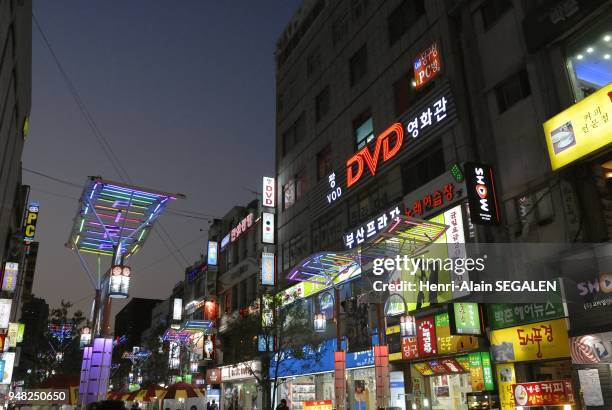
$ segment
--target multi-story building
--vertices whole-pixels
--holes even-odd
[[[458,227],[440,240],[447,243],[530,242],[563,242],[562,251],[542,248],[540,256],[558,267],[553,274],[539,264],[537,272],[545,280],[565,275],[573,278],[569,286],[580,290],[586,280],[602,283],[595,272],[603,272],[609,249],[606,245],[583,246],[581,252],[567,250],[572,243],[609,241],[610,113],[611,52],[611,1],[522,2],[509,0],[451,1],[396,0],[386,2],[305,0],[277,43],[277,127],[276,150],[278,263],[279,281],[304,258],[316,252],[350,250],[374,237],[397,213]],[[533,359],[528,353],[511,361],[493,353],[499,386],[477,383],[464,374],[440,367],[432,369],[424,356],[438,360],[442,352],[408,356],[399,350],[391,364],[391,385],[403,386],[391,394],[391,404],[407,409],[403,394],[412,394],[412,405],[439,408],[467,408],[467,403],[458,399],[468,393],[477,400],[500,393],[503,407],[513,406],[505,388],[512,383],[571,378],[570,346]],[[319,367],[316,375],[288,372],[285,393],[299,407],[303,390],[310,392],[310,399],[333,399],[333,378]],[[442,335],[453,312],[445,303],[464,295],[429,293],[410,306],[411,315],[436,327]],[[580,335],[612,329],[608,308],[600,303],[598,309],[579,312]],[[467,353],[488,364],[488,340],[482,336],[450,348],[444,356],[460,362]],[[370,392],[370,405],[374,405],[374,368],[351,370],[347,360],[347,380]],[[567,339],[566,315],[557,310],[551,321],[532,320]],[[569,257],[586,257],[592,270],[586,278],[562,262]],[[342,302],[362,294],[362,279],[343,289]],[[480,172],[486,173],[479,200],[471,189]],[[496,323],[489,329],[501,332],[513,326]],[[395,329],[387,326],[387,343],[393,344]],[[480,200],[486,200],[487,212],[477,208]],[[603,386],[609,372],[600,369]],[[521,343],[508,340],[518,353]],[[526,323],[524,319],[511,321],[514,326]],[[357,398],[347,395],[352,409]],[[492,368],[480,365],[484,372],[493,374]],[[590,319],[598,326],[583,328]],[[574,387],[581,385],[575,372]],[[431,281],[433,272],[422,272]]]
[[[141,337],[143,330],[147,329],[151,324],[152,310],[163,301],[158,299],[136,298],[133,298],[115,315],[114,330],[116,336],[126,336],[126,348],[130,349],[134,346],[141,346]]]
[[[20,322],[24,325],[23,341],[21,345],[20,360],[19,365],[15,370],[15,379],[26,381],[26,387],[33,387],[32,381],[37,381],[39,375],[28,373],[28,369],[36,368],[36,364],[39,360],[40,347],[39,343],[45,339],[45,334],[48,330],[49,307],[46,301],[41,298],[31,297],[28,301],[23,304],[22,309]]]

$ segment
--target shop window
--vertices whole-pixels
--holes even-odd
[[[315,116],[316,122],[318,122],[325,117],[329,110],[330,106],[330,89],[328,85],[315,97]]]
[[[389,45],[393,45],[413,24],[419,17],[425,13],[424,2],[423,0],[404,0],[387,18]]]
[[[363,78],[367,72],[367,48],[365,44],[349,59],[350,77],[350,85],[353,86],[359,82]]]
[[[374,139],[373,121],[371,115],[369,111],[363,113],[359,116],[353,121],[353,127],[354,133],[357,149],[361,149],[367,144]]]
[[[567,65],[576,100],[581,100],[612,81],[612,28],[612,17],[609,17],[595,26],[579,39],[568,45],[567,50]]]
[[[329,143],[327,146],[317,153],[317,181],[318,181],[325,177],[330,173],[332,169],[331,160],[331,146]]]
[[[481,7],[481,12],[483,21],[483,25],[486,30],[490,29],[499,19],[503,14],[511,8],[511,0],[486,0]]]
[[[283,156],[289,153],[293,148],[297,144],[304,139],[305,135],[305,123],[304,112],[298,118],[282,135],[283,144],[282,151]]]
[[[495,91],[499,112],[500,114],[506,111],[518,102],[527,97],[531,94],[530,86],[527,71],[524,69],[514,74],[500,83],[499,85],[495,87]]]
[[[432,146],[431,150],[420,155],[418,159],[413,159],[402,165],[402,175],[403,193],[404,195],[413,191],[440,175],[446,171],[443,149],[437,144]]]

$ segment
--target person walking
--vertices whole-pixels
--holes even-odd
[[[281,399],[280,403],[277,407],[276,410],[289,410],[286,399]]]

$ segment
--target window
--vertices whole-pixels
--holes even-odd
[[[223,294],[223,299],[224,311],[226,314],[230,314],[232,312],[231,295],[230,291],[228,291]]]
[[[367,72],[367,48],[365,44],[349,59],[350,71],[350,85],[352,86],[356,84],[364,77]]]
[[[283,265],[282,269],[285,271],[295,266],[298,262],[306,256],[308,252],[306,236],[303,234],[299,234],[283,244]]]
[[[321,120],[328,112],[330,107],[330,90],[328,85],[316,96],[315,103],[315,114],[317,122]]]
[[[296,174],[295,179],[296,183],[296,187],[295,191],[296,191],[295,197],[296,201],[300,200],[305,194],[307,190],[306,172],[304,167],[303,169]]]
[[[304,112],[298,118],[282,135],[283,143],[282,152],[283,156],[289,153],[293,147],[299,143],[303,139],[305,135],[305,125]]]
[[[331,31],[332,29],[332,44],[335,46],[345,39],[347,35],[348,31],[348,14],[341,9],[339,16],[335,18],[332,24]]]
[[[307,77],[309,77],[316,73],[320,70],[321,62],[320,50],[317,47],[312,53],[307,56],[306,67]]]
[[[332,171],[331,160],[331,146],[329,143],[327,146],[317,153],[317,182],[323,178]]]
[[[431,148],[424,152],[416,158],[409,161],[402,166],[402,175],[403,195],[407,194],[413,191],[440,175],[446,171],[443,150],[440,143],[431,146]]]
[[[353,125],[354,133],[357,149],[361,149],[368,143],[374,139],[373,123],[370,112],[368,111],[359,116],[353,121]]]
[[[231,299],[233,306],[231,307],[231,311],[233,311],[237,309],[238,307],[238,285],[236,285],[232,287],[231,292]]]
[[[530,95],[531,94],[527,71],[523,68],[522,70],[508,78],[498,85],[495,89],[499,112],[500,114],[506,111],[516,103]]]
[[[387,185],[387,177],[380,176],[381,180],[366,191],[361,191],[355,199],[349,203],[349,226],[354,226],[368,217],[384,210],[389,204],[388,194],[386,189]]]
[[[393,45],[413,24],[419,17],[425,13],[424,2],[423,0],[404,0],[389,16],[387,20],[388,27],[389,45]]]
[[[247,299],[248,301],[247,292],[247,281],[246,279],[242,281],[241,281],[239,285],[240,287],[239,292],[239,296],[240,300],[239,307],[241,309],[247,307]]]
[[[296,180],[292,179],[286,183],[283,187],[283,209],[287,209],[294,205],[295,201],[295,184],[296,186],[295,181]]]
[[[505,12],[511,8],[511,0],[486,0],[481,7],[481,10],[484,28],[487,30],[493,26]]]

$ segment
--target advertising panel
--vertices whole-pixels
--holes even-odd
[[[435,331],[437,339],[438,354],[445,354],[474,349],[478,348],[478,338],[473,336],[451,335],[451,331],[449,317],[449,313],[442,313],[435,316]]]
[[[24,229],[24,241],[26,244],[31,242],[35,239],[36,227],[38,217],[39,209],[39,203],[35,202],[31,202],[28,206],[28,210],[26,214],[26,217]]]
[[[173,317],[172,315],[173,320],[181,320],[182,318],[182,310],[183,308],[182,303],[182,299],[180,298],[175,298],[173,302]]]
[[[584,335],[570,338],[570,347],[572,363],[577,364],[587,364],[612,363],[612,332],[606,332],[602,333]]]
[[[268,252],[262,252],[261,259],[261,284],[265,286],[275,286],[275,254]]]
[[[514,399],[517,406],[531,407],[536,406],[559,406],[567,404],[575,404],[575,399],[573,391],[572,384],[570,379],[545,381],[525,383],[518,383],[512,385]]]
[[[502,410],[515,410],[515,404],[512,385],[516,383],[516,380],[514,364],[511,363],[507,364],[496,364],[496,370],[497,378],[501,409]]]
[[[435,332],[435,322],[434,315],[416,319],[417,329],[417,336],[419,357],[425,357],[435,355],[437,352],[437,344]]]
[[[470,353],[468,356],[469,360],[470,380],[472,390],[477,391],[481,391],[485,390],[484,379],[484,374],[483,370],[481,356],[479,351],[475,353]]]
[[[2,291],[14,292],[17,283],[17,279],[19,264],[14,262],[6,262],[4,268],[2,280]]]
[[[210,241],[209,239],[208,243],[207,264],[210,266],[216,266],[218,263],[218,243],[215,241]]]
[[[451,320],[451,332],[462,335],[481,335],[481,328],[479,307],[477,303],[453,303],[453,320]]]
[[[266,212],[262,212],[262,243],[269,244],[274,244],[274,235],[275,227],[274,218],[274,214]]]
[[[611,82],[584,99],[545,122],[543,126],[552,169],[556,170],[588,155],[612,143],[612,101],[609,96],[612,91],[612,84]]]
[[[16,347],[17,345],[18,331],[18,323],[9,323],[8,332],[9,343],[9,347]]]
[[[366,240],[374,236],[381,231],[395,218],[402,214],[402,205],[395,205],[388,211],[380,214],[368,220],[357,227],[349,230],[343,236],[344,245],[346,249],[350,249],[362,243]]]
[[[4,352],[2,355],[2,359],[4,362],[4,367],[2,375],[2,379],[0,382],[1,385],[10,384],[12,380],[13,369],[14,365],[15,353],[13,352]]]
[[[217,368],[210,368],[206,369],[206,377],[205,375],[206,384],[212,385],[215,384],[220,384],[222,380],[221,377],[221,370]]]
[[[6,329],[8,328],[11,309],[12,303],[12,299],[0,299],[0,329]]]
[[[418,55],[415,59],[413,66],[415,86],[418,90],[431,80],[436,77],[441,70],[442,67],[441,62],[441,54],[438,49],[438,44],[435,42],[426,49],[420,53]]]
[[[405,196],[403,200],[406,215],[419,218],[425,218],[441,211],[441,210],[466,198],[466,188],[464,182],[458,182],[449,170],[426,184]]]
[[[220,367],[221,373],[221,380],[224,382],[248,378],[254,378],[253,374],[259,374],[261,371],[261,363],[258,361],[249,361],[233,365]]]
[[[24,333],[25,329],[25,324],[21,323],[18,324],[17,343],[19,343],[23,342]]]
[[[498,225],[500,222],[500,212],[497,201],[493,171],[492,167],[484,164],[476,163],[465,163],[464,168],[467,193],[471,220],[474,224],[487,225]]]
[[[562,303],[554,303],[549,301],[545,303],[501,304],[493,304],[487,305],[488,311],[489,324],[492,329],[499,329],[546,320],[561,318],[565,316],[564,307]]]
[[[275,179],[270,177],[263,177],[263,206],[274,208],[275,206],[275,198],[276,200],[275,191]]]
[[[532,324],[491,331],[491,353],[495,362],[515,362],[570,357],[569,341],[567,333],[567,327],[565,319],[558,319],[549,321],[541,322]]]

